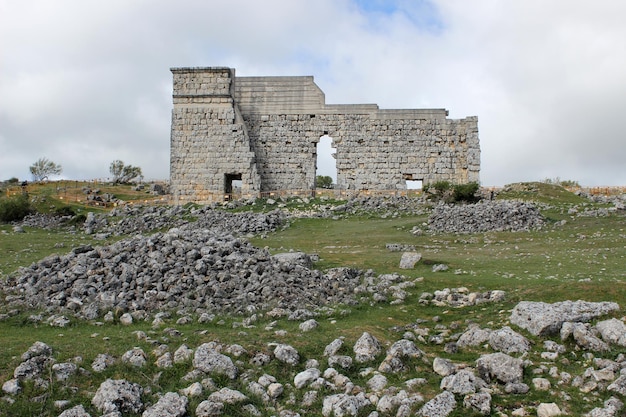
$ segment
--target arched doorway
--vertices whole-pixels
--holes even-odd
[[[330,188],[337,183],[337,172],[335,154],[336,156],[336,148],[332,148],[332,139],[326,132],[319,140],[316,146],[316,179],[321,176],[325,177],[329,177],[332,179],[331,186],[329,187],[325,185],[321,187],[316,183],[316,188]]]

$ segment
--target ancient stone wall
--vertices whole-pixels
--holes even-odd
[[[315,190],[317,147],[320,137],[326,134],[333,138],[337,163],[337,188],[343,190],[405,190],[407,180],[421,180],[425,184],[441,180],[463,183],[479,180],[480,152],[476,116],[458,120],[447,119],[447,111],[443,109],[409,110],[384,110],[373,104],[353,105],[326,105],[323,93],[310,77],[235,77],[233,68],[173,68],[174,82],[171,146],[171,187],[176,202],[204,202],[224,198],[224,194],[230,192],[234,181],[240,182],[242,195],[258,196],[260,192],[283,190]]]

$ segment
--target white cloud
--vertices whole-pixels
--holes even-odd
[[[482,152],[482,183],[489,185],[559,176],[586,184],[626,184],[626,142],[624,136],[626,121],[621,114],[626,105],[626,26],[620,21],[626,13],[626,3],[604,0],[593,2],[578,0],[530,1],[456,0],[379,2],[362,0],[233,1],[229,2],[120,0],[103,2],[26,0],[18,2],[0,0],[0,39],[12,39],[0,48],[0,180],[12,177],[28,178],[28,166],[42,155],[63,165],[65,177],[94,178],[107,176],[109,163],[114,159],[141,166],[147,178],[166,178],[169,174],[169,131],[171,104],[171,66],[235,66],[238,75],[314,75],[329,103],[376,103],[385,108],[446,107],[453,118],[478,115]]]

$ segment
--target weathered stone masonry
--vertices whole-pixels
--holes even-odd
[[[235,69],[221,67],[203,68],[173,68],[173,103],[171,141],[171,189],[176,202],[204,202],[222,199],[231,189],[233,181],[241,181],[242,195],[258,196],[263,192],[281,190],[315,190],[316,146],[321,136],[329,134],[336,149],[337,188],[343,190],[405,190],[407,180],[421,180],[425,184],[441,180],[462,183],[479,181],[480,159],[477,116],[458,120],[448,119],[446,109],[385,110],[374,104],[327,105],[323,93],[310,76],[284,77],[235,77]]]

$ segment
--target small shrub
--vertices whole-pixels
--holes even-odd
[[[24,194],[0,200],[0,221],[5,222],[18,221],[22,219],[33,211],[29,200],[28,196]]]
[[[68,224],[71,225],[81,225],[85,223],[86,219],[86,215],[82,213],[77,215],[76,215],[69,220]]]
[[[62,206],[55,209],[54,213],[59,216],[74,216],[76,213],[74,209],[70,206],[66,205]]]
[[[8,180],[7,181],[8,184],[13,185],[17,184],[19,183],[19,179],[15,177],[13,177]]]
[[[453,197],[454,201],[459,202],[474,202],[478,200],[476,194],[479,188],[479,184],[476,182],[471,182],[466,184],[460,184],[454,185],[453,190]]]
[[[451,188],[451,183],[447,181],[438,181],[433,184],[432,185],[432,189],[433,187],[437,193],[443,194]]]

